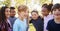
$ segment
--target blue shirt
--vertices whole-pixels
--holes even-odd
[[[10,21],[12,28],[15,21],[17,18],[15,17],[9,17],[9,18]]]
[[[53,19],[49,21],[47,26],[47,30],[50,31],[60,31],[60,24],[55,23],[54,19]]]
[[[17,18],[13,26],[13,31],[26,31],[27,30],[27,26],[26,19],[23,20],[25,21],[22,21],[18,18]]]
[[[15,17],[9,17],[9,19],[11,26],[12,31],[13,31],[13,25],[15,21],[17,18]]]

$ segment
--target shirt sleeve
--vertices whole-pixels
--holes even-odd
[[[13,31],[18,31],[18,26],[15,22],[13,26]]]

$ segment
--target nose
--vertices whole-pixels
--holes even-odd
[[[60,12],[58,11],[60,10],[56,9],[56,13]]]

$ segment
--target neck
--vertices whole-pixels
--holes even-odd
[[[19,19],[23,21],[24,19],[25,18],[19,17]]]
[[[55,22],[60,24],[60,19],[54,19]]]

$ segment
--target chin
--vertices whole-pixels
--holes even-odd
[[[10,16],[7,16],[8,19]]]

